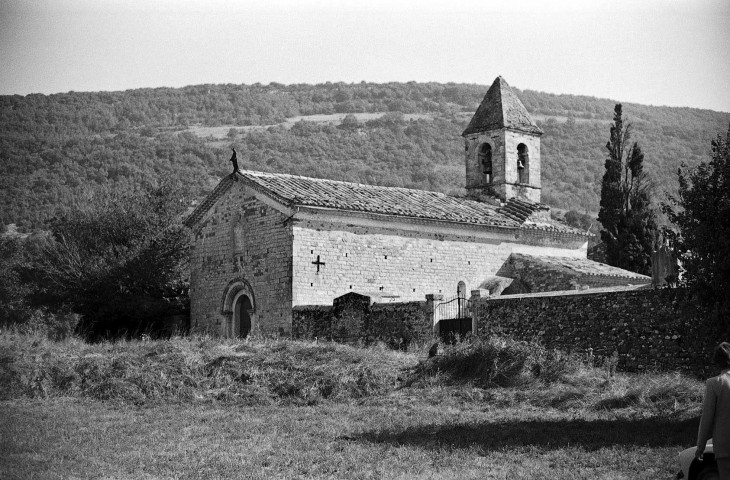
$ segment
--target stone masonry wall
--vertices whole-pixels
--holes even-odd
[[[530,253],[536,255],[585,256],[584,243],[538,232],[523,232],[510,241],[433,233],[426,225],[419,231],[356,226],[324,221],[308,221],[297,221],[294,227],[293,262],[293,305],[314,305],[331,304],[333,299],[350,292],[397,295],[399,301],[418,301],[428,294],[442,294],[448,297],[456,295],[459,281],[465,282],[467,291],[478,288],[483,281],[500,270],[512,252]],[[316,266],[317,258],[323,265]]]
[[[704,375],[711,371],[710,354],[718,340],[714,338],[703,327],[706,317],[686,291],[679,289],[657,289],[601,292],[557,292],[545,294],[517,295],[492,298],[472,298],[472,312],[477,318],[477,336],[505,335],[521,340],[536,340],[550,347],[583,354],[591,348],[595,356],[611,356],[615,350],[619,355],[618,368],[625,371],[661,370],[666,371],[678,370]]]
[[[234,186],[221,198],[197,227],[192,240],[191,269],[191,330],[195,332],[206,332],[223,336],[232,336],[236,334],[231,312],[223,312],[223,299],[227,288],[232,282],[239,281],[247,283],[252,291],[254,312],[252,316],[252,332],[289,334],[291,326],[291,300],[292,240],[291,227],[283,214],[258,200],[240,184]]]
[[[346,343],[361,343],[370,344],[379,340],[395,348],[406,348],[411,342],[425,342],[433,339],[433,302],[424,302],[371,303],[371,297],[356,294],[349,294],[335,300],[334,306],[298,306],[293,308],[292,335],[294,339],[315,339],[328,340]]]

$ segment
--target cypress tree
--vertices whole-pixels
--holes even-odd
[[[656,245],[658,230],[655,211],[651,204],[650,192],[652,188],[643,169],[644,154],[636,141],[629,149],[631,134],[631,124],[624,124],[622,117],[622,104],[616,104],[614,111],[614,121],[610,130],[610,138],[606,145],[609,155],[605,162],[605,172],[602,182],[600,208],[598,219],[602,223],[601,239],[606,246],[606,261],[610,265],[647,275],[651,274],[651,255]]]

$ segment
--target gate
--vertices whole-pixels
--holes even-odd
[[[458,296],[438,303],[434,306],[434,319],[438,326],[439,335],[443,341],[453,343],[457,337],[463,337],[472,331],[472,321],[469,302],[466,298]]]

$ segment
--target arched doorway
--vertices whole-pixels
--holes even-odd
[[[252,324],[251,319],[253,308],[250,298],[247,295],[243,294],[236,299],[234,310],[234,335],[240,338],[246,338],[250,333]]]
[[[236,338],[236,337],[245,338],[252,332],[256,330],[257,321],[256,314],[256,298],[250,284],[245,280],[240,278],[236,278],[227,285],[222,296],[220,310],[225,319],[225,326],[220,333],[226,336]]]

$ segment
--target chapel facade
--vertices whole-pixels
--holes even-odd
[[[588,234],[550,218],[549,207],[540,203],[540,131],[521,102],[502,77],[496,78],[463,134],[465,148],[466,198],[428,191],[368,185],[290,175],[238,170],[225,177],[185,221],[191,229],[191,330],[241,338],[253,332],[287,335],[291,332],[292,308],[301,305],[331,305],[334,299],[348,293],[373,295],[394,301],[416,301],[434,293],[451,296],[501,283],[494,279],[519,280],[522,290],[542,291],[651,282],[648,277],[586,260]],[[531,269],[539,273],[540,282],[531,282]]]

